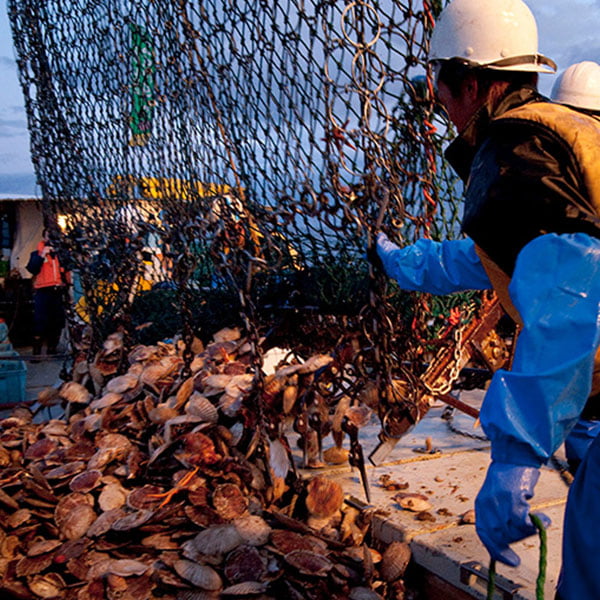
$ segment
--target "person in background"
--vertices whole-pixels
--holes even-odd
[[[48,355],[56,354],[61,333],[65,323],[65,314],[64,307],[66,287],[69,281],[69,275],[62,267],[55,249],[50,244],[49,229],[45,228],[42,235],[42,239],[38,244],[36,250],[32,253],[26,268],[34,275],[33,286],[34,318],[34,331],[33,354],[40,355],[45,341]]]
[[[557,77],[551,92],[552,100],[596,117],[600,117],[600,65],[592,61],[584,61],[570,65]]]
[[[552,100],[594,117],[600,120],[600,65],[592,61],[583,61],[574,64],[565,69],[556,79],[551,92]],[[565,440],[565,451],[571,474],[575,473],[590,445],[600,432],[600,400],[594,403],[589,402],[578,421]],[[600,379],[600,372],[595,371],[594,377]],[[599,383],[593,387],[600,387]]]
[[[443,294],[470,289],[494,289],[508,314],[521,325],[510,372],[501,368],[493,376],[481,407],[481,424],[491,443],[491,462],[475,503],[477,533],[493,559],[517,567],[521,559],[509,545],[536,533],[529,504],[542,467],[564,441],[587,407],[597,405],[600,391],[592,381],[600,337],[600,124],[595,118],[544,98],[537,91],[538,73],[555,73],[556,65],[538,52],[537,27],[532,13],[522,0],[452,0],[441,12],[430,40],[429,61],[437,97],[459,134],[446,151],[446,157],[466,184],[462,228],[467,238],[440,242],[424,239],[402,249],[380,232],[375,247],[384,269],[404,289]],[[600,539],[595,528],[600,521],[600,435],[591,442],[570,488],[565,513],[562,560],[557,597],[563,600],[600,599]],[[545,515],[537,514],[544,527],[551,522]]]

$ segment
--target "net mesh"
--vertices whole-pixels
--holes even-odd
[[[71,327],[87,323],[92,354],[110,332],[120,327],[132,342],[152,343],[166,335],[181,334],[189,364],[193,337],[207,338],[220,327],[240,324],[249,333],[257,366],[267,348],[280,343],[302,355],[351,347],[357,389],[374,376],[380,386],[389,386],[403,366],[449,327],[450,310],[476,298],[459,296],[430,303],[425,297],[402,293],[366,261],[365,251],[380,228],[401,246],[421,236],[452,238],[458,234],[457,183],[440,156],[449,128],[433,102],[432,85],[425,64],[427,41],[442,3],[436,0],[352,2],[304,0],[274,2],[235,0],[72,0],[9,0],[8,5],[31,135],[31,150],[48,220],[62,260],[75,276],[75,303],[68,305]]]

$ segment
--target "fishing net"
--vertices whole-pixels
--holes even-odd
[[[355,363],[353,382],[369,377],[390,385],[405,360],[411,361],[462,319],[449,320],[453,307],[470,306],[463,318],[471,314],[476,295],[457,296],[434,304],[400,290],[370,264],[365,254],[379,228],[402,246],[421,236],[450,239],[458,235],[457,183],[441,157],[449,128],[433,100],[432,83],[425,64],[428,39],[442,4],[438,0],[341,1],[289,0],[278,2],[234,0],[72,0],[9,0],[8,5],[31,135],[31,153],[44,202],[44,210],[62,261],[74,275],[74,302],[69,304],[69,320],[73,329],[87,323],[90,353],[117,327],[133,342],[153,343],[165,336],[180,335],[190,362],[193,337],[205,340],[219,327],[239,325],[249,334],[257,366],[266,350],[279,343],[302,355],[351,347],[347,360]]]

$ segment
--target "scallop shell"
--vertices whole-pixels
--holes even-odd
[[[70,477],[80,472],[85,468],[86,464],[82,461],[73,461],[57,467],[51,469],[44,474],[47,479],[62,479]]]
[[[123,334],[119,332],[115,332],[107,336],[107,337],[103,344],[103,352],[106,354],[110,354],[118,351],[123,348]]]
[[[27,550],[27,556],[31,557],[43,554],[50,552],[63,544],[60,540],[53,539],[55,540],[40,540],[31,544]]]
[[[146,346],[144,345],[139,345],[134,347],[128,355],[128,360],[130,364],[134,363],[138,361],[145,361],[156,356],[158,351],[158,347],[151,345]]]
[[[189,459],[192,464],[199,465],[210,465],[219,461],[222,458],[216,453],[214,443],[210,437],[200,432],[195,432],[186,434],[182,438],[185,450],[189,455]]]
[[[197,534],[193,541],[193,545],[196,550],[201,553],[207,555],[221,554],[229,552],[241,544],[244,540],[234,524],[225,524],[223,525],[214,525]]]
[[[312,373],[318,370],[331,364],[334,360],[331,355],[318,354],[311,356],[308,360],[301,364],[297,370],[297,372],[301,374]]]
[[[233,396],[228,394],[224,394],[220,397],[218,406],[219,410],[225,415],[232,418],[238,415],[242,407],[242,401],[243,397],[239,395]]]
[[[130,492],[127,497],[127,505],[133,509],[148,509],[160,505],[161,500],[151,496],[160,493],[162,489],[154,485],[146,484],[140,488],[136,488]]]
[[[85,404],[89,403],[91,396],[90,392],[82,385],[71,380],[70,382],[66,382],[59,388],[59,396],[70,403]]]
[[[239,518],[232,522],[233,524],[245,543],[252,546],[261,546],[267,543],[271,535],[272,529],[264,519],[257,515],[251,515]]]
[[[162,362],[158,363],[152,364],[144,368],[139,379],[141,383],[149,386],[152,388],[156,388],[159,383],[166,378],[173,372],[174,368],[173,364]]]
[[[43,459],[56,449],[58,445],[57,442],[46,437],[35,442],[27,448],[24,454],[24,458],[28,460],[36,460]]]
[[[254,381],[254,375],[250,373],[237,375],[232,377],[230,382],[225,386],[225,393],[230,396],[234,397],[245,394],[251,391]]]
[[[364,405],[358,406],[351,406],[346,410],[345,415],[349,420],[353,424],[358,428],[361,428],[369,424],[370,421],[373,414],[373,412],[368,406]]]
[[[340,464],[344,464],[348,462],[349,451],[343,448],[336,446],[326,449],[323,453],[323,458],[325,462],[336,465]]]
[[[123,395],[120,393],[112,392],[108,392],[101,397],[97,399],[92,401],[89,405],[90,409],[95,411],[112,406],[117,403],[123,399]]]
[[[89,537],[97,537],[103,535],[109,531],[110,531],[114,522],[124,517],[127,513],[121,508],[117,508],[102,513],[91,525],[88,529],[86,535]]]
[[[212,496],[212,503],[217,513],[226,521],[232,520],[242,516],[247,512],[248,504],[248,498],[245,496],[237,485],[230,483],[225,483],[217,486]]]
[[[324,555],[305,550],[294,550],[284,556],[284,560],[290,565],[295,568],[301,573],[307,575],[325,577],[329,571],[333,568],[334,563],[326,557]]]
[[[102,476],[102,472],[98,470],[88,470],[77,475],[70,481],[69,486],[72,491],[85,493],[90,491],[99,485]]]
[[[67,515],[62,518],[60,523],[56,522],[60,530],[61,536],[69,540],[77,539],[85,535],[90,527],[97,517],[93,507],[86,503],[82,503],[73,507]]]
[[[122,394],[134,388],[138,385],[139,381],[139,377],[130,373],[129,373],[112,378],[106,385],[104,389],[108,392]]]
[[[237,583],[249,581],[260,581],[264,575],[266,566],[264,561],[256,547],[243,544],[228,554],[224,566],[224,573],[227,579],[232,583]]]
[[[476,517],[474,509],[470,509],[463,513],[460,517],[460,523],[463,524],[475,524],[476,520]]]
[[[55,573],[49,573],[42,575],[37,575],[28,581],[28,587],[35,595],[41,598],[55,598],[63,596],[66,585],[61,576]]]
[[[105,485],[98,498],[98,504],[102,511],[108,511],[113,509],[122,507],[126,503],[129,492],[118,483],[110,483]]]
[[[82,537],[96,518],[95,512],[93,508],[93,498],[86,494],[75,492],[60,499],[55,509],[54,514],[55,521],[60,531],[62,537],[70,540]]]
[[[174,540],[171,533],[156,533],[142,539],[141,544],[150,548],[158,550],[179,550],[180,546],[180,543]]]
[[[388,583],[395,581],[403,576],[409,563],[411,556],[411,550],[409,545],[404,542],[392,542],[386,549],[383,555],[380,570],[381,577]]]
[[[283,479],[286,477],[291,465],[287,450],[281,441],[277,439],[269,440],[269,465],[273,471],[274,476]]]
[[[207,398],[198,392],[194,392],[190,397],[185,407],[185,413],[199,417],[204,421],[211,423],[217,423],[218,419],[218,410]]]
[[[117,531],[127,531],[135,529],[148,521],[154,514],[154,512],[150,510],[137,510],[139,511],[127,514],[112,523],[111,529]]]
[[[307,489],[306,506],[312,516],[319,518],[327,518],[333,516],[342,506],[344,494],[340,484],[323,476],[316,476],[311,479],[307,485]]]
[[[191,561],[182,559],[175,561],[173,566],[178,575],[187,581],[198,587],[205,590],[212,591],[221,589],[223,583],[221,578],[217,572],[211,567],[206,565],[201,565]]]
[[[325,542],[313,536],[305,535],[289,530],[279,529],[274,529],[271,534],[271,541],[278,551],[284,554],[287,554],[295,550],[305,550],[313,552],[325,554],[327,551],[327,546]]]
[[[221,596],[244,596],[261,594],[267,591],[268,587],[266,583],[255,581],[246,581],[229,586],[222,590]]]
[[[40,573],[49,567],[53,561],[53,555],[51,551],[46,553],[37,555],[30,557],[29,556],[22,558],[16,563],[15,570],[17,577],[23,577],[33,575]]]
[[[236,327],[232,328],[225,327],[218,331],[213,335],[213,340],[215,343],[219,343],[239,340],[241,337],[241,332],[240,328]]]
[[[412,493],[399,493],[392,497],[394,498],[403,509],[418,513],[429,510],[433,507],[429,502],[427,497],[422,494]]]
[[[195,381],[193,377],[189,377],[183,382],[177,391],[175,397],[171,399],[173,407],[179,410],[181,406],[183,406],[190,397],[194,390]]]
[[[6,522],[9,528],[16,528],[25,523],[31,518],[32,514],[29,510],[25,509],[18,509],[9,516]]]
[[[214,395],[223,392],[234,376],[229,375],[219,374],[214,374],[206,377],[203,381],[203,389],[206,396]]]
[[[61,421],[55,419],[51,419],[41,428],[41,433],[48,437],[52,437],[56,436],[65,438],[68,437],[68,433],[67,422]]]
[[[140,561],[132,559],[110,559],[100,560],[91,565],[86,577],[91,580],[98,579],[110,574],[122,577],[127,577],[141,575],[147,572],[150,568],[150,566]]]
[[[179,415],[179,412],[168,404],[166,403],[160,403],[150,410],[148,414],[149,418],[153,423],[157,424],[161,424],[165,423],[169,420]]]

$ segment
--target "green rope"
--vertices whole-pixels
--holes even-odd
[[[547,532],[540,518],[531,512],[530,517],[538,532],[540,540],[540,551],[538,576],[536,580],[536,600],[544,600],[544,589],[546,578],[547,556]],[[496,561],[492,558],[489,563],[487,593],[486,600],[493,600],[495,589],[496,567]]]
[[[536,582],[536,600],[543,600],[544,596],[544,587],[546,579],[547,553],[547,532],[540,518],[534,514],[530,514],[530,518],[538,530],[540,539],[540,547],[539,570],[538,576]]]
[[[496,565],[496,561],[492,558],[489,565],[488,574],[487,597],[486,595],[487,600],[492,600],[494,595],[495,587]]]

